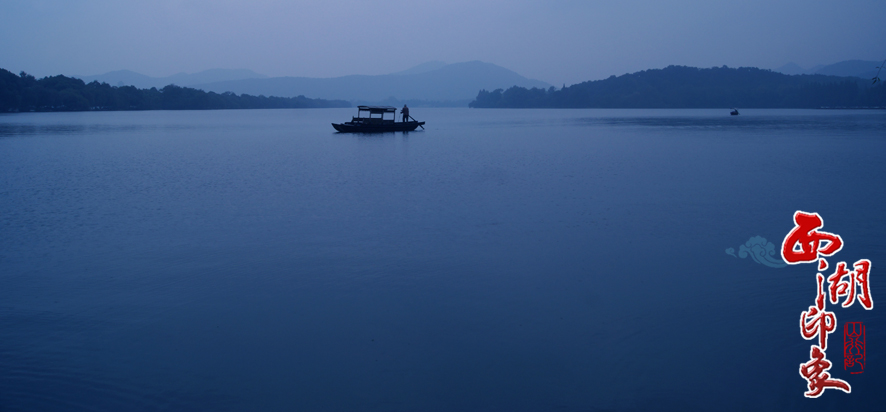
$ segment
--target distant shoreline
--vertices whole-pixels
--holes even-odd
[[[228,92],[221,94],[173,85],[168,85],[160,89],[139,89],[133,86],[112,86],[94,81],[88,84],[81,80],[62,75],[46,77],[38,79],[24,72],[16,75],[4,69],[0,69],[0,112],[40,112],[186,110],[254,109],[297,108],[342,108],[351,107],[350,101],[314,99],[301,96],[288,98],[280,97],[253,96],[246,94],[239,95]]]
[[[886,110],[886,106],[870,107],[864,106],[866,107],[820,107],[817,109],[824,110]]]
[[[755,68],[729,68],[725,66],[706,69],[682,66],[670,66],[663,69],[647,70],[601,80],[584,82],[567,87],[545,89],[512,87],[506,90],[498,89],[493,91],[481,90],[469,106],[476,108],[728,108],[791,108],[806,109],[829,108],[886,108],[886,85],[872,85],[870,79],[820,75],[791,75]]]
[[[648,70],[595,81],[589,81],[558,89],[551,87],[544,89],[513,86],[507,89],[481,90],[467,106],[473,108],[589,108],[636,109],[783,108],[835,110],[886,110],[886,86],[860,78],[819,75],[788,75],[763,69],[717,67],[708,69],[680,66],[670,66],[663,69]],[[95,81],[87,83],[80,79],[58,75],[38,79],[24,72],[17,75],[0,68],[0,112],[140,111],[147,110],[201,110],[299,108],[349,108],[353,102],[304,97],[283,97],[215,92],[171,85],[160,88],[140,89],[133,86],[113,86]],[[414,107],[438,107],[434,101],[403,100]],[[391,98],[387,104],[398,100]]]

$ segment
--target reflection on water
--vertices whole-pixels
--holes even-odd
[[[860,115],[856,112],[848,113],[823,111],[819,113],[798,115],[763,115],[745,114],[737,116],[673,116],[651,117],[623,117],[583,118],[579,121],[593,124],[598,123],[617,126],[629,125],[660,128],[695,129],[724,129],[773,131],[774,130],[799,131],[838,131],[842,132],[857,131],[863,132],[882,131],[883,124],[880,118],[884,113],[880,111],[872,111],[867,115]]]
[[[819,212],[845,241],[839,260],[872,259],[875,273],[884,257],[882,195],[875,191],[886,171],[881,111],[747,110],[731,118],[726,110],[511,110],[421,109],[426,131],[379,135],[337,135],[329,124],[351,117],[351,109],[19,114],[0,116],[0,336],[0,410],[526,410],[872,410],[881,407],[883,336],[883,311],[842,310],[837,321],[863,321],[868,327],[868,369],[863,376],[844,376],[838,350],[828,354],[835,376],[851,382],[853,394],[827,393],[819,400],[805,400],[797,366],[808,359],[809,343],[798,334],[798,318],[815,297],[815,267],[800,265],[775,269],[758,263],[791,227],[795,209]],[[874,300],[884,292],[883,283],[871,277]]]
[[[179,126],[168,126],[162,127],[146,125],[121,125],[99,124],[85,125],[87,124],[59,124],[39,125],[24,123],[0,123],[0,138],[18,136],[53,135],[92,134],[121,133],[125,133],[137,131],[148,131],[167,132],[186,128]]]

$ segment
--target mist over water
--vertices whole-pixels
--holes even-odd
[[[507,410],[872,410],[883,407],[884,311],[835,308],[839,330],[828,338],[831,374],[852,384],[852,394],[829,390],[820,399],[807,400],[798,364],[808,361],[810,344],[798,332],[799,313],[815,303],[815,268],[811,264],[776,268],[739,255],[742,245],[780,245],[797,209],[822,214],[825,231],[840,234],[846,246],[828,262],[872,260],[871,292],[875,303],[886,292],[878,274],[884,260],[886,217],[882,212],[886,118],[881,111],[745,110],[737,117],[724,110],[527,110],[413,109],[412,116],[427,123],[425,131],[371,135],[336,134],[329,123],[349,120],[355,109],[0,114],[0,410],[348,410],[396,411]],[[867,324],[867,370],[851,376],[842,369],[842,324],[849,320]]]

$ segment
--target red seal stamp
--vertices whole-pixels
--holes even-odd
[[[844,370],[848,371],[852,374],[860,374],[864,372],[866,357],[866,330],[863,322],[846,322],[844,325],[843,347],[844,363]]]

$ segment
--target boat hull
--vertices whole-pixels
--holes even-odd
[[[414,131],[416,128],[425,124],[425,122],[409,121],[411,122],[400,122],[389,124],[372,125],[366,124],[354,124],[350,122],[342,123],[340,124],[332,123],[332,125],[338,132],[345,133],[379,133],[405,131]]]

